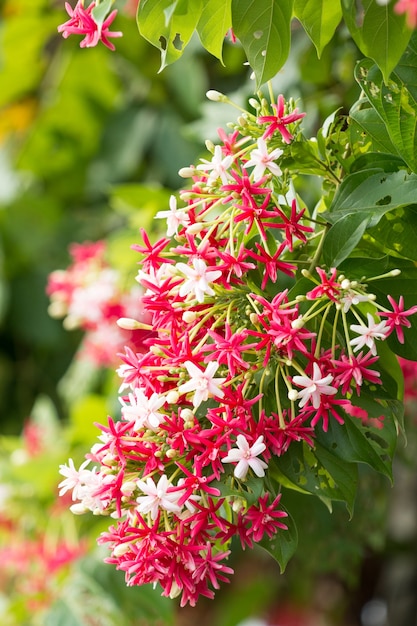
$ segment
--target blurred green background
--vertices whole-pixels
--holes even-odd
[[[254,90],[240,45],[225,41],[224,65],[202,51],[198,41],[192,41],[182,59],[159,74],[159,53],[139,37],[134,17],[134,2],[115,2],[120,12],[113,27],[124,32],[113,53],[103,47],[80,49],[76,36],[63,41],[55,28],[67,19],[61,0],[3,0],[0,4],[0,422],[1,435],[0,494],[0,555],[12,534],[24,542],[45,533],[52,548],[61,536],[85,537],[91,554],[57,581],[49,570],[51,603],[33,608],[24,596],[25,588],[15,584],[23,573],[0,571],[0,622],[6,626],[92,626],[156,624],[235,626],[251,618],[246,626],[413,626],[416,607],[405,598],[404,612],[388,623],[387,611],[405,585],[413,586],[417,576],[413,553],[416,548],[416,525],[404,534],[396,512],[416,496],[413,459],[415,444],[411,436],[407,452],[400,452],[399,487],[393,496],[386,481],[364,469],[354,520],[350,521],[345,509],[336,507],[332,516],[318,502],[299,506],[300,550],[283,578],[268,556],[235,553],[231,562],[236,571],[232,584],[219,592],[214,602],[201,602],[196,609],[176,610],[174,602],[164,601],[151,590],[125,589],[121,578],[93,552],[94,540],[102,528],[99,521],[74,520],[68,510],[51,517],[59,478],[56,467],[72,455],[77,460],[96,438],[93,421],[101,421],[117,406],[115,375],[74,360],[81,338],[81,331],[65,332],[61,322],[48,317],[47,274],[69,264],[69,243],[107,239],[109,263],[124,274],[127,286],[134,280],[137,260],[129,245],[139,241],[139,226],[149,226],[156,210],[164,210],[170,193],[183,185],[177,171],[204,154],[204,139],[216,140],[216,129],[236,117],[232,108],[205,100],[206,90],[217,89],[244,104]],[[352,73],[359,53],[342,27],[319,60],[302,30],[294,27],[291,58],[273,82],[275,93],[298,99],[306,114],[305,131],[312,134],[335,109],[347,111],[360,94]],[[36,458],[19,455],[28,443],[21,430],[30,417],[41,427],[44,449]],[[14,490],[7,511],[2,504],[2,490]],[[399,566],[407,555],[405,570]]]

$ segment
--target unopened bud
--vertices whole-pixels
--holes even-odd
[[[304,324],[304,321],[302,316],[299,316],[299,317],[292,321],[291,323],[291,327],[294,329],[299,329],[303,328]]]
[[[288,398],[290,401],[294,401],[298,399],[298,393],[295,389],[291,389],[288,393]]]
[[[242,115],[238,117],[237,121],[239,125],[243,127],[247,125],[247,119]]]
[[[179,394],[176,390],[172,390],[167,394],[166,399],[168,404],[177,404],[177,403],[179,399]]]
[[[116,546],[113,550],[113,556],[117,558],[124,555],[125,554],[131,550],[131,544],[128,542],[124,542],[126,543],[121,543]]]
[[[202,230],[206,227],[205,226],[203,223],[197,222],[187,227],[186,230],[188,234],[197,234]]]
[[[250,314],[249,318],[252,324],[257,325],[259,321],[259,317],[258,314],[253,312],[253,313]]]
[[[166,457],[170,459],[172,459],[176,457],[177,455],[177,451],[173,449],[169,449],[166,453]]]
[[[245,506],[245,501],[239,498],[237,499],[235,499],[232,505],[232,508],[235,513],[239,513]]]
[[[250,98],[248,102],[249,102],[250,106],[251,106],[256,110],[258,110],[260,108],[260,104],[259,101],[254,98]]]
[[[182,167],[178,172],[179,176],[181,176],[183,178],[188,178],[192,177],[196,175],[196,168],[191,166],[189,167]]]
[[[185,421],[194,421],[194,416],[193,412],[189,409],[182,409],[180,414],[181,418]]]
[[[185,323],[190,324],[188,323],[193,323],[197,318],[197,314],[193,311],[185,311],[183,314],[182,318]]]
[[[208,90],[206,93],[207,100],[208,99],[212,101],[217,102],[227,101],[227,97],[225,95],[218,91],[214,90]]]
[[[152,326],[143,323],[131,318],[119,318],[116,323],[121,328],[125,330],[136,330],[140,329],[147,330],[152,330]]]
[[[125,496],[131,496],[134,491],[136,488],[136,483],[133,481],[125,481],[127,482],[123,483],[120,489],[121,493]]]
[[[343,279],[341,283],[341,288],[343,289],[347,289],[351,288],[351,283],[349,279]]]
[[[215,148],[214,143],[209,139],[208,138],[205,142],[205,145],[207,149],[210,153],[214,154]]]

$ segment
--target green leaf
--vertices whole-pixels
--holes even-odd
[[[197,27],[197,31],[202,44],[206,50],[222,61],[222,50],[225,36],[230,28],[232,23],[231,6],[231,0],[205,0],[200,18]]]
[[[356,213],[346,214],[332,226],[326,235],[323,247],[323,260],[328,267],[337,267],[342,261],[346,259],[362,238],[368,224],[369,218],[367,213],[357,212]]]
[[[298,534],[296,526],[292,518],[289,514],[287,518],[283,518],[283,522],[288,526],[287,530],[278,530],[277,534],[270,539],[266,536],[257,544],[269,553],[278,563],[283,574],[289,561],[295,553],[298,545]]]
[[[341,462],[340,458],[331,458],[319,441],[317,448],[312,449],[305,444],[292,444],[290,454],[286,454],[278,458],[271,459],[268,466],[271,478],[284,487],[303,493],[315,495],[321,499],[331,512],[331,504],[332,500],[346,502],[349,510],[352,510],[357,481],[357,469],[352,463]]]
[[[383,216],[377,225],[369,231],[369,234],[380,243],[383,249],[406,258],[417,261],[417,248],[416,244],[417,238],[417,205],[414,205],[392,211]]]
[[[274,77],[284,64],[289,54],[291,38],[290,24],[291,24],[293,0],[265,0],[261,3],[257,0],[232,0],[232,24],[235,35],[241,42],[247,56],[248,62],[255,74],[257,88],[261,85]]]
[[[317,50],[319,58],[324,48],[332,38],[336,29],[342,18],[342,12],[340,0],[294,0],[294,15],[301,23]]]
[[[337,192],[329,209],[325,216],[331,223],[335,223],[344,216],[351,213],[360,212],[369,216],[369,227],[376,226],[383,215],[394,209],[415,203],[417,195],[417,175],[413,173],[409,174],[403,170],[397,172],[389,173],[368,169],[347,176],[343,181]]]
[[[343,15],[347,26],[355,42],[364,55],[373,59],[381,71],[386,83],[391,73],[397,64],[408,43],[412,32],[407,28],[405,16],[396,14],[393,9],[393,2],[385,6],[380,6],[373,0],[362,0],[361,7],[358,12],[358,4],[356,0],[342,0]]]
[[[364,426],[359,420],[346,415],[344,427],[333,420],[329,420],[329,427],[327,432],[317,430],[316,436],[319,443],[335,456],[349,463],[365,463],[374,469],[392,480],[392,458],[395,448],[397,436],[396,428],[392,417],[389,405],[382,401],[378,402],[371,397],[361,393],[361,397],[355,403],[367,411],[369,418],[377,418],[384,417],[383,426],[381,430],[371,426]]]
[[[413,81],[409,84],[403,81],[397,72],[393,73],[389,81],[385,85],[381,71],[369,60],[365,59],[359,63],[356,68],[355,77],[372,105],[385,125],[390,140],[394,146],[396,151],[413,171],[417,171],[417,92],[415,75]],[[414,69],[415,74],[417,74],[417,53],[409,50],[405,56],[409,63]]]
[[[137,21],[140,34],[161,51],[161,64],[160,71],[173,62],[180,58],[193,33],[197,26],[203,9],[203,0],[167,0],[141,0],[138,10]]]
[[[349,113],[350,129],[353,144],[358,143],[365,145],[371,151],[378,151],[387,153],[391,155],[397,154],[397,150],[390,139],[386,126],[381,118],[374,108],[359,108],[359,106],[355,106]]]
[[[103,0],[94,7],[91,14],[94,20],[99,27],[101,27],[106,18],[110,12],[112,6],[115,0]]]

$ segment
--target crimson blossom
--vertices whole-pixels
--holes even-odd
[[[281,96],[269,108],[262,97],[256,108],[257,116],[248,111],[230,135],[219,131],[220,141],[209,158],[180,172],[192,179],[188,188],[157,215],[157,223],[166,218],[167,231],[155,242],[142,230],[143,245],[133,245],[143,261],[137,276],[146,323],[137,317],[119,319],[121,328],[152,330],[143,341],[143,353],[126,346],[119,369],[121,420],[110,419],[78,471],[71,461],[62,467],[61,493],[72,492],[72,512],[108,515],[113,523],[98,539],[110,552],[105,560],[124,572],[127,585],[159,584],[164,596],[179,597],[181,605],[195,604],[200,595],[212,598],[216,589],[234,573],[227,563],[232,538],[237,536],[243,546],[279,544],[281,535],[290,534],[291,519],[282,503],[289,480],[280,480],[291,454],[313,455],[318,437],[356,420],[359,429],[369,414],[360,404],[385,384],[377,348],[395,331],[401,341],[415,308],[405,310],[403,301],[388,300],[385,307],[368,290],[367,279],[351,280],[336,268],[322,266],[319,253],[328,225],[300,200],[280,165],[295,142],[304,142],[299,125],[304,116]],[[383,423],[380,414],[368,416]]]

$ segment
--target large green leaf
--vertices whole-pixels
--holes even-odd
[[[336,267],[345,259],[346,259],[362,238],[368,224],[368,218],[360,212],[346,214],[331,227],[326,236],[323,248],[323,259],[326,265],[330,267]]]
[[[318,442],[316,447],[312,449],[305,444],[292,444],[290,452],[278,458],[272,459],[269,463],[269,472],[272,478],[285,488],[308,494],[312,494],[320,498],[331,511],[332,501],[341,501],[346,502],[348,509],[352,511],[357,481],[357,469],[354,464],[329,453],[327,449]]]
[[[406,258],[417,261],[417,205],[399,208],[384,215],[376,226],[368,233],[381,244],[385,250],[391,253],[398,254]]]
[[[277,534],[271,539],[266,537],[259,542],[259,545],[269,553],[278,563],[282,573],[284,572],[287,564],[296,551],[298,544],[298,534],[296,526],[291,516],[289,514],[288,517],[282,520],[287,526],[287,530],[279,530]]]
[[[375,0],[362,0],[361,4],[355,0],[342,0],[343,15],[347,26],[355,42],[364,55],[373,59],[380,69],[386,83],[392,71],[396,66],[410,39],[411,31],[406,25],[405,16],[396,14],[393,9],[393,3],[391,2],[384,6],[379,5]],[[361,5],[358,11],[358,4]]]
[[[349,115],[350,125],[350,130],[353,143],[360,143],[364,145],[373,152],[376,151],[392,154],[397,154],[397,150],[390,139],[386,126],[380,116],[373,107],[369,107],[363,108],[357,103],[351,111]]]
[[[336,29],[342,18],[342,12],[340,0],[294,0],[294,14],[301,23],[315,46],[319,57],[325,47],[332,38]]]
[[[192,35],[198,24],[203,8],[203,0],[167,0],[140,0],[137,16],[138,27],[142,36],[149,41],[161,51],[161,70],[181,56]]]
[[[404,81],[397,72],[393,73],[388,83],[384,83],[383,76],[379,69],[367,58],[358,64],[355,74],[357,80],[364,92],[384,123],[391,142],[399,154],[413,171],[417,171],[417,123],[416,119],[417,113],[417,52],[409,49],[405,56],[408,62],[407,68],[414,67],[414,75],[410,83]]]
[[[292,15],[293,0],[249,0],[232,0],[232,22],[234,32],[241,42],[245,51],[249,63],[255,74],[257,87],[274,77],[281,68],[286,60],[290,51],[291,34],[290,27]]]
[[[392,458],[396,447],[397,435],[396,423],[391,412],[391,404],[382,400],[378,401],[373,397],[364,393],[354,402],[367,412],[369,419],[382,419],[384,428],[380,429],[370,425],[364,425],[359,418],[353,418],[346,415],[344,427],[330,420],[328,431],[317,431],[317,439],[325,448],[344,461],[351,463],[365,463],[388,478],[392,479]]]
[[[227,32],[231,27],[232,22],[231,7],[231,0],[204,0],[203,9],[197,26],[197,30],[202,44],[209,52],[222,61],[222,51],[224,39]]]
[[[350,175],[345,178],[337,192],[326,216],[330,223],[335,223],[344,216],[359,211],[364,215],[364,220],[369,218],[370,226],[375,226],[384,214],[397,208],[413,204],[416,200],[417,186],[417,175],[413,173],[409,174],[403,170],[396,172],[388,173],[376,170],[368,169]]]

